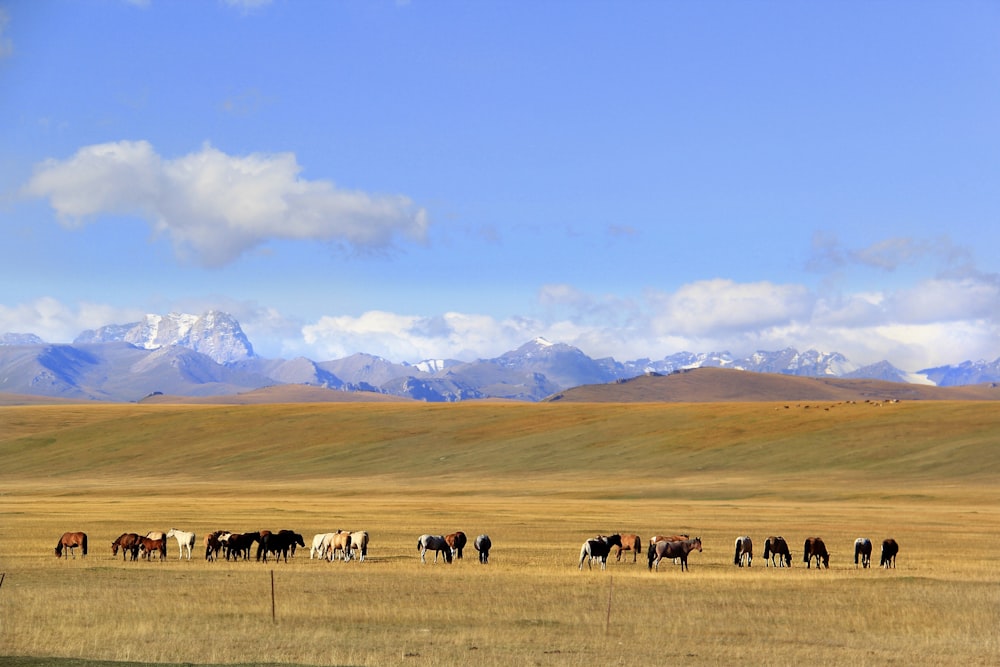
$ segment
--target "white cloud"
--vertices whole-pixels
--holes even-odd
[[[162,159],[147,141],[123,141],[83,147],[70,159],[41,162],[23,192],[30,196],[48,198],[63,225],[80,226],[92,217],[109,214],[134,215],[146,220],[157,232],[171,239],[178,257],[212,267],[232,262],[245,252],[272,239],[338,242],[360,251],[388,249],[400,238],[423,242],[429,221],[426,212],[403,195],[378,195],[342,189],[328,181],[311,181],[300,178],[301,169],[292,153],[231,156],[205,144],[200,151],[174,159]]]
[[[83,331],[114,323],[126,323],[139,320],[144,313],[140,310],[118,308],[102,304],[83,302],[73,306],[69,306],[51,297],[41,297],[30,302],[9,306],[0,304],[0,332],[35,334],[48,343],[69,343]]]

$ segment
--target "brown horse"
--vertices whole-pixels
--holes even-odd
[[[454,559],[463,559],[463,550],[467,543],[467,537],[465,533],[461,531],[458,531],[454,533],[446,535],[445,539],[452,551]]]
[[[159,560],[164,561],[167,555],[167,539],[165,536],[157,539],[146,537],[139,537],[141,555],[151,561],[151,554],[156,550],[159,554]]]
[[[80,532],[66,532],[61,537],[55,548],[55,556],[60,559],[64,548],[68,548],[71,556],[75,559],[75,548],[80,547],[82,551],[82,557],[86,556],[88,552],[88,539],[86,533]]]
[[[750,536],[741,536],[735,539],[734,565],[741,567],[745,564],[748,568],[752,566],[753,550],[752,540]]]
[[[828,569],[829,565],[830,556],[822,539],[818,537],[810,537],[805,540],[803,561],[807,563],[807,569],[811,567],[811,561],[815,558],[818,570],[821,560],[824,567]]]
[[[132,562],[137,560],[139,551],[139,535],[132,533],[122,533],[111,545],[113,557],[117,555],[119,549],[121,549],[123,554],[123,561],[130,553]]]
[[[700,537],[677,541],[660,541],[649,547],[648,556],[648,566],[650,570],[654,569],[658,570],[658,563],[664,558],[679,558],[681,562],[681,571],[689,570],[687,562],[689,553],[694,550],[702,551],[702,543]]]
[[[616,548],[616,560],[620,562],[623,551],[633,551],[633,562],[637,562],[637,554],[641,549],[642,541],[639,535],[633,534],[622,534],[621,539],[622,545]]]
[[[897,542],[893,538],[888,538],[883,541],[882,546],[880,562],[880,567],[889,568],[895,568],[895,562],[899,549]]]
[[[786,540],[780,536],[769,536],[765,542],[764,552],[763,557],[764,557],[766,566],[787,567],[791,567],[792,559]],[[776,555],[779,558],[777,564],[774,563]]]

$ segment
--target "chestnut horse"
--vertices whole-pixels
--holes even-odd
[[[828,570],[830,557],[825,545],[822,539],[818,537],[810,537],[805,540],[804,545],[804,550],[803,561],[807,563],[807,569],[811,567],[812,558],[816,560],[817,570],[820,566],[821,560],[823,565]]]
[[[463,550],[467,543],[467,537],[465,533],[461,531],[458,531],[454,533],[446,535],[445,539],[451,549],[453,554],[453,558],[458,559],[463,559]]]
[[[138,559],[139,546],[139,535],[134,533],[122,533],[111,545],[113,557],[117,555],[119,548],[123,553],[123,560],[126,560],[127,555],[131,554],[131,560],[134,561]]]
[[[895,562],[899,549],[897,542],[893,538],[888,538],[883,541],[882,546],[880,562],[880,567],[889,568],[895,568]]]
[[[75,560],[75,548],[80,547],[82,552],[82,557],[86,556],[88,552],[88,538],[85,532],[66,532],[61,537],[55,548],[55,556],[60,559],[64,548],[69,548],[69,553]]]
[[[658,563],[664,558],[679,558],[681,562],[681,571],[689,570],[687,562],[689,553],[694,550],[702,551],[702,543],[700,537],[693,538],[679,541],[661,541],[649,547],[648,554],[648,566],[650,570],[654,569],[658,570]]]
[[[766,566],[771,565],[778,567],[791,567],[792,559],[786,540],[780,536],[769,536],[765,542],[764,557]],[[774,561],[777,555],[778,561],[776,565]]]
[[[167,554],[167,539],[165,536],[158,539],[154,539],[147,537],[140,537],[139,540],[141,553],[147,560],[151,560],[151,554],[156,550],[159,554],[159,561],[165,561]]]
[[[735,539],[734,565],[741,567],[745,566],[751,568],[753,555],[753,545],[750,536],[742,536]]]
[[[633,562],[637,562],[637,554],[641,549],[642,541],[639,535],[633,534],[622,534],[621,537],[622,545],[617,548],[616,553],[616,561],[621,561],[622,551],[633,551]]]

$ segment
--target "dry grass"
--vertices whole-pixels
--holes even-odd
[[[430,406],[73,407],[1,409],[0,528],[0,654],[152,663],[288,663],[318,665],[523,664],[623,664],[669,660],[783,665],[806,660],[821,664],[994,664],[999,653],[1000,592],[994,555],[1000,546],[1000,499],[995,495],[997,416],[975,404],[907,407],[872,420],[870,411],[810,414],[766,406],[675,406],[666,412],[646,406]],[[341,528],[365,528],[373,535],[369,563],[319,563],[301,552],[288,564],[177,562],[175,546],[167,563],[112,560],[108,543],[122,532],[174,527],[198,532],[292,528],[306,535]],[[684,532],[703,536],[705,552],[692,554],[689,574],[667,565],[651,574],[643,562],[610,563],[607,572],[576,569],[580,544],[587,536],[615,531]],[[491,565],[478,565],[473,549],[461,563],[421,565],[414,544],[419,533],[457,531],[490,533],[496,545]],[[859,535],[896,538],[902,547],[897,570],[855,570],[850,547]],[[763,568],[760,543],[771,533],[788,537],[796,559],[792,570]],[[58,560],[51,553],[59,534],[68,529],[86,529],[92,540],[88,559]],[[800,561],[803,538],[821,534],[833,553],[831,570],[806,570]],[[750,570],[732,566],[732,540],[742,533],[755,537],[757,559]],[[276,623],[271,619],[270,574],[274,570]]]

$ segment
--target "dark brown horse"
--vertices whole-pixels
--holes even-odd
[[[111,545],[112,553],[115,557],[121,548],[123,555],[123,560],[126,560],[127,556],[131,554],[131,560],[136,562],[140,548],[139,535],[134,533],[122,533]]]
[[[888,538],[883,541],[882,546],[880,562],[880,567],[889,568],[895,568],[896,555],[898,555],[899,547],[896,541],[892,538]]]
[[[55,548],[55,556],[58,558],[62,557],[63,548],[68,548],[71,556],[75,559],[75,548],[80,547],[82,552],[82,557],[86,556],[88,552],[88,539],[86,533],[80,532],[66,532],[61,537]]]
[[[282,530],[277,533],[269,533],[262,537],[258,550],[257,559],[267,563],[268,554],[273,554],[276,561],[282,557],[287,564],[288,561],[288,551],[293,550],[296,545],[304,547],[304,539],[302,535],[290,530]]]
[[[637,555],[642,547],[642,541],[639,535],[633,534],[622,534],[621,537],[622,545],[617,548],[616,553],[616,560],[620,562],[623,551],[633,551],[633,562],[637,562]]]
[[[753,550],[753,544],[750,536],[741,536],[735,539],[734,565],[741,567],[745,564],[748,568],[752,566]]]
[[[167,554],[167,539],[165,536],[158,539],[146,537],[140,537],[139,540],[141,555],[148,560],[151,560],[151,556],[154,551],[159,552],[159,561],[165,561]]]
[[[445,539],[452,551],[454,559],[458,560],[463,558],[463,552],[464,548],[467,544],[467,537],[465,533],[461,531],[458,531],[454,533],[446,535]]]
[[[687,561],[689,553],[695,549],[702,553],[702,543],[700,537],[694,538],[678,541],[661,541],[649,547],[648,554],[648,566],[650,570],[654,569],[658,570],[658,564],[664,558],[680,558],[681,571],[689,570]]]
[[[820,537],[810,537],[805,540],[803,550],[804,548],[803,562],[807,563],[807,569],[811,567],[811,561],[815,558],[818,569],[822,560],[822,566],[828,569],[830,557],[824,542]]]
[[[792,559],[786,540],[780,536],[769,536],[765,542],[763,557],[764,557],[766,566],[773,565],[777,567],[791,567]],[[775,564],[775,557],[779,558],[777,564]]]

